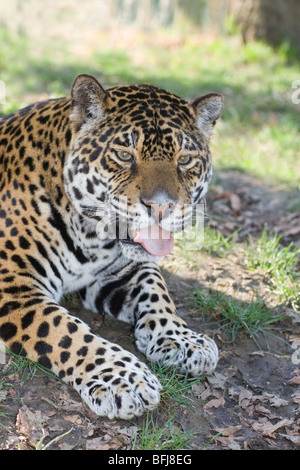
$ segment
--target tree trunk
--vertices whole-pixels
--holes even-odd
[[[273,45],[277,45],[284,40],[288,40],[300,50],[300,4],[299,0],[230,0],[229,5],[229,10],[236,20],[239,25],[241,25],[243,40],[246,42],[255,39],[261,39],[266,41]]]

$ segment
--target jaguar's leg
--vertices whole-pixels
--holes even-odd
[[[103,308],[106,312],[134,325],[135,329],[136,344],[139,350],[144,353],[151,362],[165,362],[172,363],[183,373],[189,372],[193,376],[212,373],[216,366],[218,358],[218,350],[214,341],[204,334],[195,332],[188,328],[185,322],[177,315],[175,307],[171,299],[165,282],[156,263],[147,263],[133,268],[131,273],[127,271],[120,275],[118,279],[104,284],[100,289],[97,283],[85,290],[84,297],[84,302],[87,307],[94,310],[99,310]]]
[[[129,419],[136,415],[141,415],[146,409],[152,409],[158,404],[160,385],[155,376],[149,371],[147,367],[132,354],[92,333],[87,325],[77,318],[72,316],[63,308],[40,292],[36,292],[32,289],[29,295],[19,296],[13,296],[2,295],[0,289],[0,340],[13,352],[24,356],[45,366],[50,369],[64,381],[74,387],[93,411],[102,416]]]

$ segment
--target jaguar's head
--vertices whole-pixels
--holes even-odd
[[[203,198],[212,175],[209,139],[215,122],[222,112],[223,102],[222,95],[211,93],[189,103],[166,91],[150,85],[131,85],[119,86],[104,90],[95,78],[87,75],[79,75],[74,82],[71,95],[72,107],[70,118],[73,134],[73,138],[64,171],[66,191],[77,212],[97,224],[99,237],[117,238],[124,253],[142,260],[164,255],[171,251],[173,244],[173,233],[182,230],[191,219],[193,207]]]

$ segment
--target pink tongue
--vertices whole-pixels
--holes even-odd
[[[137,230],[137,234],[135,238],[134,237],[134,242],[141,244],[145,250],[152,254],[156,256],[161,256],[166,255],[172,251],[174,239],[172,233],[163,229],[154,223],[152,226],[142,228]]]

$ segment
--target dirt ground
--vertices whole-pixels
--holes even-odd
[[[197,266],[182,259],[177,249],[163,261],[163,270],[180,315],[197,331],[204,330],[216,339],[220,352],[220,360],[214,375],[194,385],[192,399],[194,406],[179,405],[173,408],[175,426],[185,432],[193,428],[197,433],[190,445],[191,449],[242,449],[297,449],[300,445],[300,315],[285,305],[278,305],[269,292],[269,281],[260,273],[246,269],[238,248],[225,257],[217,257],[204,252],[197,254]],[[0,391],[0,449],[22,449],[45,448],[62,450],[81,449],[132,449],[134,437],[143,421],[143,416],[131,423],[99,418],[82,403],[76,392],[52,377],[38,372],[29,380],[24,381],[21,372],[17,374],[7,374],[5,386]],[[287,244],[291,241],[300,242],[300,212],[294,211],[296,193],[284,191],[278,187],[270,187],[244,174],[230,171],[218,174],[207,201],[207,210],[216,226],[225,236],[239,228],[238,239],[243,240],[250,234],[259,235],[265,223],[283,236],[283,242]],[[233,344],[213,318],[202,318],[191,306],[190,298],[196,288],[224,291],[229,296],[249,301],[255,291],[267,296],[279,312],[288,314],[288,318],[281,323],[274,335],[259,338],[260,349],[253,340],[240,333]],[[71,311],[90,323],[93,330],[141,356],[135,348],[131,327],[108,317],[96,316],[82,309],[75,301],[69,305]],[[154,414],[161,423],[165,422],[171,415],[160,407]],[[9,363],[0,365],[0,372],[9,367]]]

